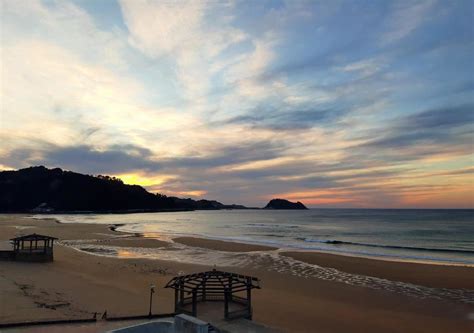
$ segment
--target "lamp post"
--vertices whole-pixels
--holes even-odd
[[[149,314],[148,314],[150,318],[152,315],[152,298],[155,291],[155,285],[151,284],[150,287],[150,295],[149,310]]]

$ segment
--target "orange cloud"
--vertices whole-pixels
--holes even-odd
[[[304,203],[307,205],[326,205],[330,204],[349,203],[353,202],[356,200],[349,198],[333,198],[322,197],[318,198],[309,198],[305,199]],[[290,200],[295,200],[297,199],[290,198]]]
[[[124,183],[134,185],[138,185],[146,187],[161,185],[167,181],[176,177],[169,175],[164,175],[152,176],[136,173],[129,173],[127,174],[120,174],[115,176],[121,179]]]
[[[183,196],[200,197],[201,197],[207,194],[207,191],[201,190],[193,190],[189,191],[184,191],[176,192],[177,195]]]

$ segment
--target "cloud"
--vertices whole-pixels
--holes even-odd
[[[136,75],[128,71],[128,65],[139,59],[131,56],[125,37],[117,31],[105,31],[99,28],[92,17],[80,7],[68,2],[46,4],[32,0],[27,7],[23,2],[5,2],[5,20],[1,20],[5,37],[2,41],[2,84],[0,88],[1,104],[2,134],[5,144],[0,147],[0,152],[5,154],[17,146],[25,145],[26,141],[45,141],[55,146],[74,146],[80,144],[92,145],[97,149],[103,149],[110,145],[131,143],[139,145],[146,145],[156,151],[162,150],[167,143],[159,138],[184,126],[199,126],[200,122],[194,114],[184,114],[175,108],[151,101],[150,96],[157,97],[156,87],[149,87]],[[34,33],[30,31],[34,25]]]
[[[51,142],[60,143],[73,143],[74,137],[81,126],[88,128],[105,127],[112,122],[124,132],[128,129],[143,126],[143,116],[147,113],[145,109],[135,105],[133,101],[138,101],[143,92],[141,84],[132,79],[126,79],[105,68],[84,62],[71,52],[56,45],[36,40],[23,40],[3,48],[2,64],[4,68],[2,75],[3,81],[9,83],[2,85],[1,91],[4,120],[4,130],[8,132],[34,132]],[[23,61],[26,52],[30,52],[27,62]],[[128,117],[132,113],[136,114],[133,118]],[[43,127],[44,122],[49,127]]]
[[[125,22],[130,34],[129,38],[130,44],[138,49],[151,58],[157,59],[167,56],[175,62],[174,71],[180,87],[187,98],[192,99],[200,98],[208,93],[210,88],[210,74],[212,61],[231,45],[241,42],[247,38],[245,33],[238,29],[234,28],[230,25],[229,12],[230,6],[223,3],[216,3],[196,1],[191,2],[187,1],[174,3],[166,2],[154,2],[139,0],[135,1],[121,1],[120,3]]]
[[[175,51],[180,48],[186,43],[200,42],[196,35],[196,30],[200,28],[205,8],[205,2],[182,3],[178,2],[174,3],[155,3],[148,1],[123,1],[120,3],[124,18],[130,33],[129,41],[135,46],[151,57],[155,57]]]
[[[2,46],[11,45],[21,39],[35,40],[40,39],[45,43],[60,45],[74,54],[84,62],[95,63],[111,68],[123,68],[129,66],[123,56],[126,51],[126,40],[121,37],[119,30],[107,31],[99,29],[95,21],[84,9],[70,1],[53,1],[46,3],[41,1],[33,0],[27,2],[10,0],[4,0],[2,4],[2,27],[6,33],[2,33]]]
[[[225,80],[228,85],[235,85],[236,89],[235,93],[240,97],[242,97],[257,100],[261,100],[268,96],[273,90],[273,85],[262,85],[258,78],[259,75],[264,72],[271,63],[275,57],[273,47],[278,43],[278,37],[273,33],[268,33],[261,38],[255,38],[252,42],[253,50],[250,52],[241,56],[232,66],[229,66],[225,74]]]
[[[57,146],[44,143],[33,148],[28,148],[18,149],[11,152],[5,157],[5,162],[17,168],[25,167],[31,165],[45,165],[51,167],[59,167],[74,171],[91,174],[116,174],[139,170],[153,171],[156,172],[161,168],[159,163],[152,160],[152,153],[148,149],[131,145],[114,145],[107,148],[109,149],[99,150],[89,145],[69,146]]]
[[[387,28],[381,38],[380,43],[383,45],[394,43],[408,36],[412,33],[430,16],[429,11],[433,8],[436,1],[434,0],[422,0],[417,2],[407,1],[402,1],[394,2],[387,21]]]
[[[361,78],[369,77],[379,72],[380,72],[386,61],[385,59],[372,58],[366,59],[346,64],[340,67],[340,70],[344,72],[350,72],[348,73],[354,72],[359,73]]]
[[[163,166],[172,169],[193,169],[199,170],[203,169],[208,170],[217,167],[224,168],[231,165],[238,164],[259,159],[269,159],[277,157],[284,152],[285,148],[274,143],[266,141],[254,141],[249,143],[243,143],[239,145],[222,145],[215,147],[213,151],[208,152],[202,156],[169,158],[162,160]]]
[[[247,115],[236,116],[225,121],[223,123],[232,124],[244,124],[253,127],[260,127],[278,130],[298,130],[310,128],[314,126],[319,126],[326,125],[330,123],[343,115],[343,111],[332,109],[300,109],[280,111],[274,108],[270,108],[263,106],[254,110]]]
[[[413,129],[419,128],[434,129],[446,129],[465,126],[465,125],[472,126],[474,119],[474,104],[472,105],[463,105],[455,107],[449,107],[432,109],[408,116],[401,120],[399,125],[396,127],[409,127]]]
[[[378,138],[369,141],[360,147],[400,149],[408,148],[411,149],[420,145],[422,150],[417,150],[416,154],[433,154],[443,150],[447,145],[449,151],[454,151],[453,147],[465,147],[464,154],[470,154],[469,148],[471,144],[474,116],[474,105],[462,105],[462,106],[433,109],[410,115],[394,121],[387,131]],[[404,157],[413,157],[408,154],[403,154]]]
[[[2,2],[2,64],[0,154],[3,168],[42,164],[90,173],[107,173],[167,194],[202,195],[223,201],[257,205],[276,195],[301,198],[313,205],[334,206],[393,206],[434,205],[435,200],[453,203],[472,180],[472,123],[472,31],[466,3],[461,2],[444,7],[433,1],[359,4],[295,1],[249,3],[243,2],[169,2],[137,1],[105,2],[99,6],[74,2],[7,1]],[[431,193],[451,193],[446,197]]]
[[[111,122],[119,126],[130,128],[139,124],[129,119],[130,113],[143,114],[142,108],[136,107],[137,102],[143,99],[145,88],[135,79],[124,75],[127,66],[126,43],[116,32],[104,31],[98,28],[93,19],[81,8],[69,2],[55,2],[47,4],[36,1],[25,2],[7,1],[3,4],[2,27],[2,74],[1,97],[2,131],[13,137],[31,135],[56,144],[75,144],[78,138],[86,139],[109,140]],[[94,131],[84,136],[90,128],[101,128],[101,131]]]

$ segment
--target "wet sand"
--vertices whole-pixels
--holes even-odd
[[[388,261],[355,257],[312,252],[283,252],[280,254],[305,262],[325,267],[335,268],[341,271],[350,273],[377,277],[394,281],[399,281],[436,288],[459,288],[474,289],[474,267],[450,266],[416,263]]]
[[[160,288],[175,275],[211,269],[212,266],[186,264],[156,259],[127,259],[126,250],[120,259],[93,255],[59,245],[55,248],[55,261],[47,264],[0,262],[0,323],[38,319],[89,318],[95,312],[108,311],[109,316],[143,314],[148,312],[149,285],[153,283],[158,287],[154,299],[154,312],[162,313],[173,311],[173,294],[171,290]],[[237,267],[217,267],[221,269],[260,277],[263,288],[253,292],[254,320],[290,332],[471,332],[474,328],[474,306],[454,301],[415,298],[387,291],[349,285],[342,283],[311,278],[306,278],[270,271],[264,265],[255,269],[244,269]],[[451,267],[413,264],[405,268],[390,262],[363,260],[323,254],[319,257],[313,255],[300,258],[343,270],[393,278],[415,279],[426,285],[455,286],[471,286],[467,280],[473,269],[455,270]],[[59,224],[52,220],[32,220],[20,215],[0,215],[0,240],[7,240],[20,232],[24,234],[33,232],[51,235],[64,240],[89,239],[93,242],[102,241],[116,246],[143,245],[159,247],[165,245],[150,239],[116,239],[123,234],[109,230],[107,225]],[[222,243],[207,240],[203,243],[193,240],[193,246],[203,246],[221,247]],[[252,245],[240,244],[241,249],[253,250]],[[428,269],[433,269],[433,275],[420,273]],[[420,272],[411,276],[410,271]],[[449,277],[449,282],[444,282],[445,277]]]
[[[213,250],[231,252],[245,252],[264,251],[268,251],[277,250],[277,248],[268,246],[238,243],[234,242],[215,240],[199,238],[191,237],[178,237],[173,239],[173,241],[179,243],[190,246],[197,247],[205,248]]]
[[[123,237],[111,239],[103,239],[87,242],[90,244],[97,244],[109,246],[122,247],[148,248],[165,248],[169,246],[169,243],[164,241],[153,239],[148,239],[139,237],[135,237],[131,236],[132,237]]]

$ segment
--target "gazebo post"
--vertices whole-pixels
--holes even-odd
[[[229,293],[227,288],[225,288],[224,291],[224,317],[225,319],[229,319]]]
[[[183,306],[184,304],[184,283],[182,280],[180,283],[180,305]]]
[[[176,310],[174,310],[176,314],[178,311],[178,300],[179,296],[178,289],[174,289],[175,293],[175,304],[174,308]]]
[[[247,301],[248,319],[251,320],[252,320],[252,314],[251,297],[251,285],[252,283],[251,278],[247,278],[247,284],[246,288],[247,294]]]
[[[202,301],[206,301],[206,283],[205,281],[202,285]]]
[[[232,301],[232,288],[233,290],[232,281],[232,277],[229,276],[228,280],[229,282],[229,288],[230,292],[229,295],[229,300]]]
[[[192,292],[192,314],[195,318],[197,314],[197,292],[198,291],[194,290]]]

